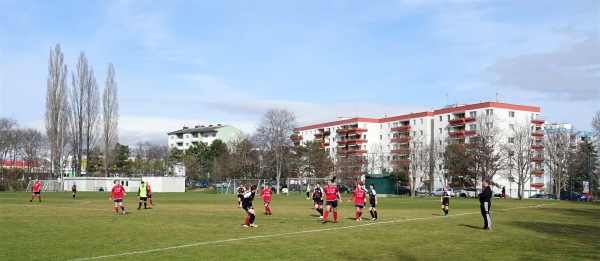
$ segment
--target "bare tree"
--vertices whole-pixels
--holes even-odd
[[[40,131],[36,129],[29,128],[23,130],[22,155],[23,161],[27,163],[27,171],[30,172],[32,167],[34,163],[39,162],[44,151],[46,147],[46,139],[44,135]]]
[[[530,120],[528,119],[523,122],[517,123],[512,130],[509,130],[510,135],[508,138],[507,148],[504,153],[508,161],[507,167],[508,173],[504,172],[503,175],[510,180],[514,180],[518,186],[518,195],[519,199],[524,199],[524,192],[525,184],[530,180],[531,174],[531,159],[534,155],[534,149],[532,149],[532,141],[530,129]],[[534,168],[535,171],[540,171],[539,175],[543,174],[543,167],[539,163]]]
[[[423,179],[429,179],[430,192],[434,181],[430,174],[431,173],[432,159],[431,154],[432,156],[430,144],[426,142],[424,136],[422,136],[419,138],[411,141],[411,148],[406,151],[408,155],[410,169],[409,171],[409,175],[411,187],[411,195],[414,196],[417,188],[417,179],[419,179],[419,185],[421,185]],[[399,152],[404,153],[403,150]]]
[[[551,177],[551,180],[554,184],[553,191],[556,192],[566,189],[567,183],[570,173],[569,166],[571,151],[571,135],[568,129],[554,129],[546,132],[544,145],[539,148],[543,148],[546,156],[545,161],[545,165]]]
[[[262,117],[261,122],[256,131],[255,140],[256,138],[258,144],[264,152],[272,153],[272,161],[275,172],[275,176],[277,184],[277,194],[280,190],[280,181],[284,164],[286,151],[290,149],[292,143],[289,138],[295,127],[295,114],[285,109],[275,109],[273,108],[268,110]]]
[[[103,136],[102,136],[104,148],[103,149],[103,154],[105,170],[105,176],[108,177],[109,165],[111,161],[110,149],[115,147],[118,140],[118,130],[119,110],[118,95],[117,97],[118,89],[117,83],[115,80],[115,75],[113,65],[109,63],[105,87],[103,94]]]
[[[506,160],[502,155],[504,148],[504,143],[500,141],[502,138],[500,124],[503,122],[493,115],[485,115],[477,117],[477,134],[469,139],[469,145],[467,149],[470,153],[474,162],[475,171],[477,176],[482,179],[492,180],[496,173],[503,169],[506,162]]]
[[[70,124],[72,136],[73,162],[75,173],[81,173],[81,167],[83,159],[83,153],[85,153],[87,159],[90,159],[90,147],[94,145],[97,131],[99,110],[99,96],[98,87],[93,70],[88,64],[88,61],[83,51],[79,56],[77,67],[77,75],[72,73],[72,88],[70,94],[70,112],[71,124]]]
[[[593,130],[598,134],[596,135],[600,135],[600,110],[598,110],[594,116],[591,123]]]
[[[67,125],[66,122],[67,118],[65,112],[67,105],[67,87],[66,80],[68,71],[64,59],[60,44],[56,44],[53,51],[51,47],[49,61],[46,98],[45,123],[48,141],[50,149],[50,155],[52,166],[52,173],[58,175],[57,170],[60,170],[60,162],[63,154],[64,134]]]

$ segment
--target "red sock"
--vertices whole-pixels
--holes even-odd
[[[115,211],[118,215],[118,207],[115,207]]]
[[[270,208],[271,207],[267,207],[267,212],[270,213],[271,213]]]
[[[41,203],[41,195],[38,195],[38,199]]]
[[[326,221],[327,220],[329,211],[325,211],[324,215],[324,219],[322,220]]]
[[[150,200],[150,204],[153,205],[153,202],[151,198]]]
[[[334,221],[337,221],[337,212],[333,212],[334,216]]]
[[[250,216],[247,216],[245,223],[245,225],[248,225],[250,221]]]
[[[33,194],[30,200],[31,201],[34,199],[34,195]]]
[[[356,215],[357,220],[359,217],[359,212],[357,210]]]
[[[265,207],[265,212],[268,213],[269,211],[269,209],[266,205]]]

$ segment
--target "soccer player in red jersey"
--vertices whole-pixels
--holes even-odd
[[[153,206],[152,195],[152,191],[150,186],[148,182],[146,182],[147,192],[147,197],[149,201],[151,206]]]
[[[335,176],[330,180],[328,181],[328,185],[323,189],[326,197],[326,210],[324,214],[324,218],[322,222],[324,224],[327,222],[328,214],[331,209],[333,209],[334,219],[334,223],[337,223],[337,207],[338,201],[341,202],[342,200],[341,196],[337,187],[332,184],[335,180],[336,178]]]
[[[116,215],[120,214],[119,213],[119,205],[122,210],[122,214],[125,215],[126,213],[122,202],[123,198],[126,194],[125,189],[119,182],[120,181],[116,180],[113,182],[115,185],[111,190],[109,198],[112,201],[114,197],[114,204]]]
[[[269,205],[271,201],[271,198],[272,192],[269,188],[269,185],[265,184],[264,188],[261,192],[260,194],[263,198],[265,209],[265,215],[272,215]]]
[[[361,219],[362,213],[362,211],[364,207],[365,198],[366,194],[364,190],[362,189],[362,185],[358,184],[356,189],[351,197],[348,201],[349,204],[353,198],[354,200],[355,198],[356,216],[356,221],[359,221],[363,219]]]
[[[32,190],[33,192],[32,196],[31,197],[30,202],[32,202],[36,194],[38,197],[39,202],[41,202],[41,183],[37,180],[39,179],[35,179]]]

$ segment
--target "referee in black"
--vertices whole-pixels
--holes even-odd
[[[491,207],[491,203],[492,193],[491,189],[489,186],[489,181],[487,180],[483,180],[483,187],[484,187],[482,192],[477,191],[480,203],[480,207],[481,213],[483,217],[484,222],[484,226],[483,229],[490,230],[492,229],[491,217],[489,212]]]

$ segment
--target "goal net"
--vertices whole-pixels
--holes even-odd
[[[245,187],[248,184],[257,186],[257,193],[259,193],[263,189],[265,184],[268,184],[268,180],[264,179],[233,179],[226,182],[227,183],[216,187],[217,193],[220,194],[237,194],[237,189],[240,185]]]
[[[286,182],[288,193],[288,194],[295,193],[305,193],[307,192],[307,188],[311,190],[315,187],[315,183],[320,183],[322,187],[326,186],[327,182],[331,178],[288,178]]]
[[[54,192],[63,191],[62,189],[62,185],[60,181],[52,180],[38,180],[41,184],[41,191],[44,192]],[[31,192],[33,188],[34,180],[30,180],[27,186],[27,192]]]

